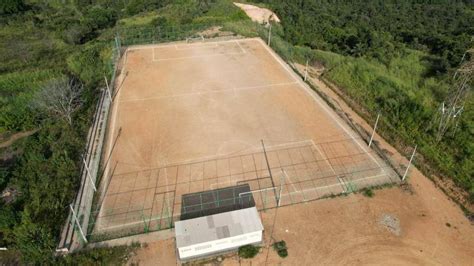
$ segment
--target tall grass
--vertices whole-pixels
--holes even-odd
[[[395,58],[387,65],[371,59],[363,58],[344,57],[329,52],[315,51],[314,56],[328,68],[325,77],[338,86],[353,100],[363,109],[361,114],[368,120],[373,120],[376,113],[381,112],[383,116],[383,122],[378,125],[380,133],[403,151],[408,146],[418,145],[421,156],[418,156],[418,166],[427,173],[450,177],[460,186],[470,193],[470,201],[474,200],[474,180],[471,178],[474,174],[473,154],[470,150],[472,138],[468,125],[472,123],[472,116],[465,115],[460,119],[459,129],[454,137],[449,135],[439,144],[434,137],[435,127],[434,118],[437,114],[442,99],[449,89],[449,85],[446,79],[429,77],[429,67],[425,60],[426,53],[406,49],[400,57]],[[472,96],[466,100],[466,106],[472,106],[473,102]]]
[[[35,119],[36,115],[30,107],[30,102],[38,88],[45,82],[50,79],[59,76],[60,74],[51,70],[42,70],[44,71],[20,72],[16,72],[0,75],[0,134],[9,131],[16,131],[28,129],[34,126]]]

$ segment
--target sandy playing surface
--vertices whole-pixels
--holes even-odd
[[[182,196],[189,193],[205,191],[248,183],[259,210],[305,202],[370,186],[399,181],[393,170],[387,166],[347,124],[342,120],[260,39],[239,39],[213,42],[185,43],[129,47],[123,57],[121,72],[116,85],[118,89],[111,112],[107,141],[106,154],[111,154],[100,189],[104,196],[99,202],[100,208],[94,228],[96,233],[112,233],[122,235],[169,228],[187,210],[182,208]]]

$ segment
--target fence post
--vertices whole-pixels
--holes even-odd
[[[416,145],[409,161],[408,165],[404,174],[402,178],[402,181],[404,181],[407,175],[408,171],[410,167],[415,154],[416,153],[417,145]]]
[[[307,79],[308,65],[308,60],[307,58],[306,62],[304,76],[304,81],[308,80]]]
[[[120,54],[121,46],[120,37],[118,33],[116,33],[115,40],[115,45],[118,53]]]
[[[269,26],[268,39],[267,44],[270,48],[271,40],[271,31],[272,25],[269,21]]]
[[[86,238],[79,222],[76,214],[71,204],[69,205],[72,212],[73,219],[75,220],[77,226],[78,226],[80,233],[82,237],[85,242],[85,243],[89,243],[88,242]]]
[[[85,167],[87,174],[94,190],[95,191],[97,191],[97,189],[93,180],[92,179],[92,175],[91,177],[90,171],[84,158],[83,159],[84,167]]]
[[[380,113],[378,113],[377,117],[373,130],[368,146],[369,147],[371,146],[375,132],[376,132],[376,130],[380,116]]]
[[[107,78],[105,75],[104,77],[106,85],[107,93],[109,97],[109,100],[112,102],[113,101],[112,96],[108,82]]]

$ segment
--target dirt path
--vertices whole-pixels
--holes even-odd
[[[11,145],[16,141],[22,138],[27,137],[37,132],[39,130],[37,129],[33,130],[20,132],[14,134],[9,137],[8,140],[4,141],[0,143],[0,148],[5,148]]]
[[[280,20],[275,13],[268,9],[259,7],[254,5],[244,4],[234,2],[234,6],[235,5],[243,10],[252,20],[261,24],[266,24],[270,20],[274,21],[275,22],[280,22]]]

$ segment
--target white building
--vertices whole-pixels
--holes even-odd
[[[175,222],[176,243],[180,260],[187,260],[211,255],[237,249],[241,246],[249,244],[257,244],[262,242],[262,238],[263,226],[256,207],[252,207],[213,215]]]

